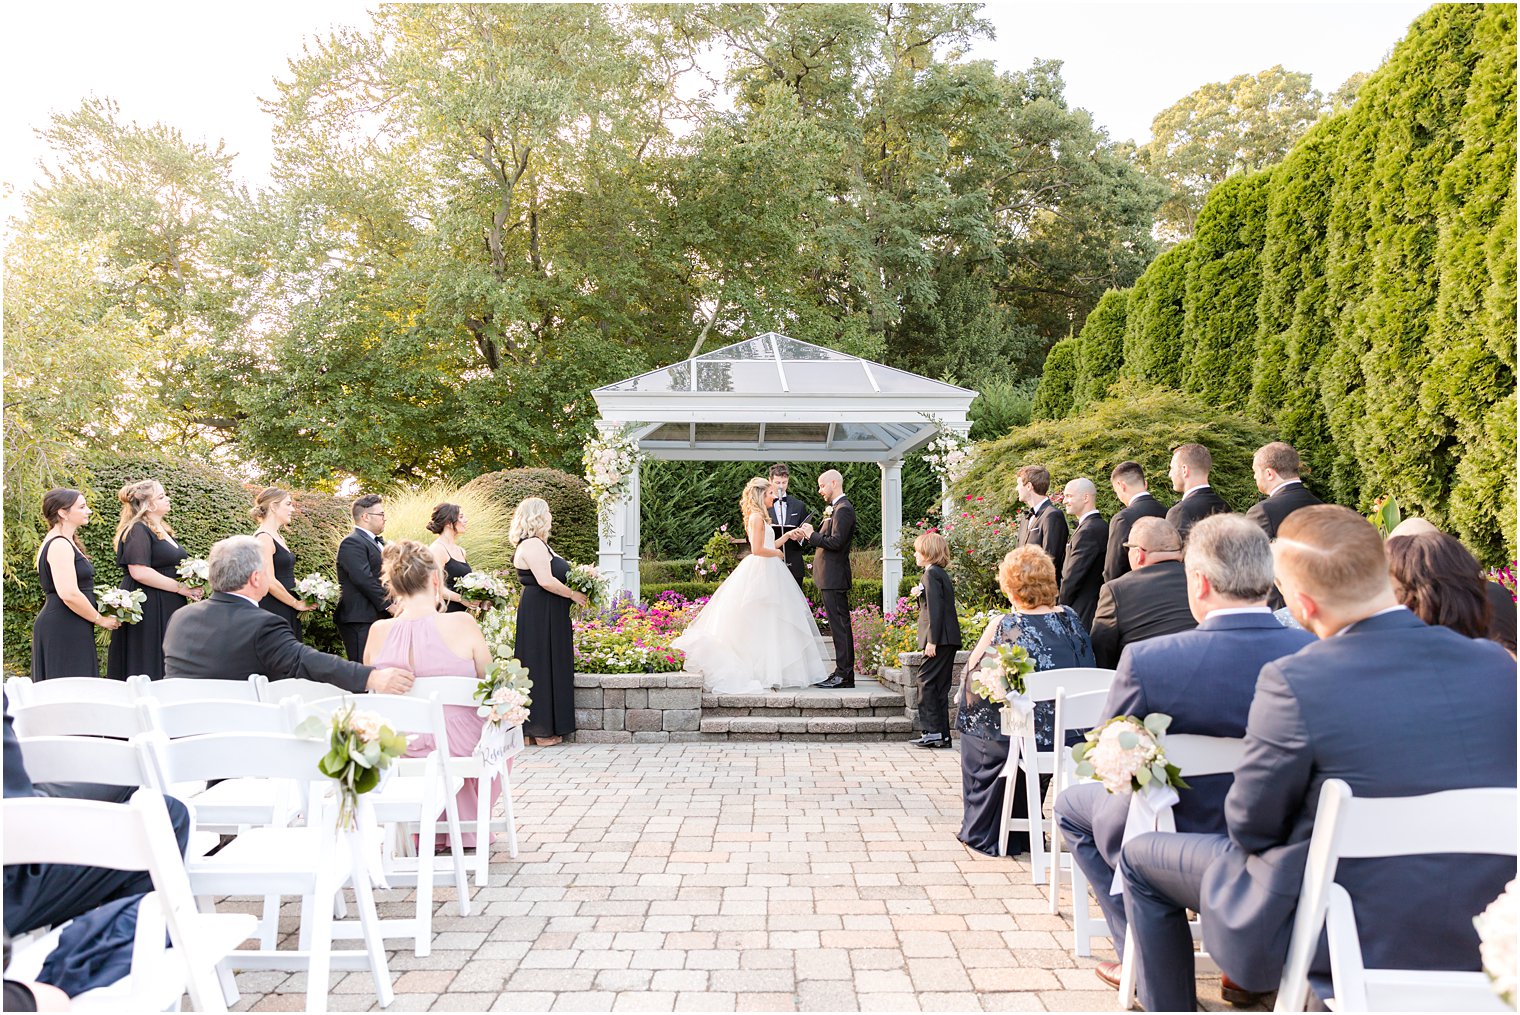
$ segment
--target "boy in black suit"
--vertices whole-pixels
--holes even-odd
[[[941,533],[925,531],[914,542],[915,561],[923,571],[921,584],[915,591],[918,598],[917,647],[926,657],[919,674],[921,686],[920,707],[924,735],[909,743],[926,748],[949,748],[951,744],[948,715],[948,697],[955,657],[961,645],[962,637],[955,605],[953,584],[945,569],[949,561],[948,542]]]

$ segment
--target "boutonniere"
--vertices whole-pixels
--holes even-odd
[[[832,518],[835,509],[833,505],[825,507],[823,514],[823,521],[826,522]]]
[[[910,590],[910,596],[915,600],[921,596],[924,590],[924,586],[921,582],[913,586]]]

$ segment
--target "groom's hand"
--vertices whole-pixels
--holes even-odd
[[[803,539],[810,539],[813,534],[814,530],[811,524],[805,523],[800,526],[800,530],[803,534]]]

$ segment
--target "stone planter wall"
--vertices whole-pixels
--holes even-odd
[[[651,743],[697,741],[704,739],[700,731],[703,679],[700,675],[676,672],[659,674],[575,674],[574,701],[577,731],[572,738],[579,743]]]
[[[899,654],[900,667],[882,669],[880,676],[881,684],[903,696],[906,712],[916,731],[922,731],[919,706],[921,686],[918,676],[925,658],[920,651]],[[955,702],[960,691],[960,675],[970,655],[969,651],[961,650],[956,655],[949,695],[949,714],[952,730],[955,722]]]

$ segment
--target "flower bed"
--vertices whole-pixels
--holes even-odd
[[[574,622],[575,668],[578,673],[624,674],[629,673],[662,673],[679,671],[684,663],[684,655],[669,644],[696,615],[707,599],[689,600],[675,593],[665,592],[649,603],[634,602],[630,597],[621,596],[605,611]]]

